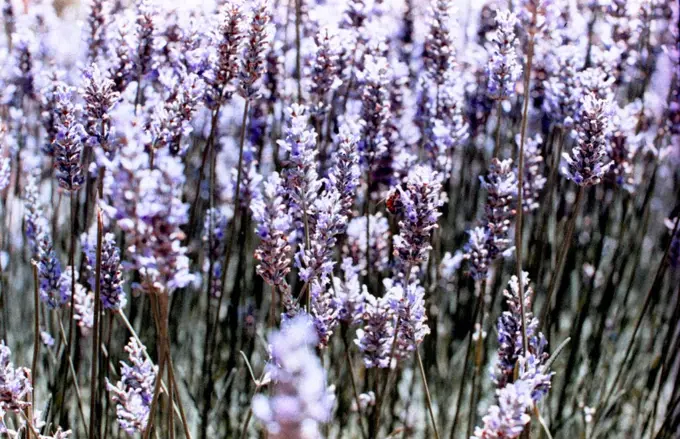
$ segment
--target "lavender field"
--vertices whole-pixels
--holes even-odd
[[[28,439],[321,438],[549,439],[680,438],[680,32],[678,2],[671,0],[221,0],[170,2],[157,0],[2,0],[0,97],[0,437]]]

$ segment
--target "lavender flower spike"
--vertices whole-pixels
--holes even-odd
[[[11,412],[18,413],[31,406],[31,402],[26,401],[27,397],[31,394],[32,390],[31,381],[31,373],[29,369],[23,367],[15,368],[10,360],[11,353],[10,349],[6,346],[3,339],[0,343],[0,415],[6,412]],[[2,416],[0,416],[0,427],[2,425]]]
[[[404,214],[399,222],[400,234],[394,237],[394,254],[404,263],[412,267],[427,261],[428,257],[428,252],[431,248],[430,241],[432,230],[438,227],[437,222],[440,215],[439,209],[444,203],[441,197],[441,184],[436,173],[431,168],[424,166],[416,166],[409,174],[406,181],[405,189],[399,188],[400,200],[404,208]]]
[[[423,63],[426,71],[430,79],[438,85],[442,85],[445,80],[447,71],[450,71],[455,64],[455,45],[453,39],[453,33],[449,26],[452,6],[450,0],[433,0],[432,2],[430,19],[430,29],[425,41],[423,52]]]
[[[354,202],[355,193],[358,186],[361,173],[358,165],[359,161],[357,150],[358,139],[354,127],[350,124],[345,124],[340,127],[339,142],[335,155],[335,163],[329,174],[329,181],[333,185],[340,195],[341,213],[349,219]]]
[[[489,265],[491,261],[489,255],[489,246],[490,236],[489,231],[482,227],[476,227],[468,231],[469,236],[469,240],[465,248],[465,259],[469,261],[469,274],[476,280],[481,280],[487,278]]]
[[[240,66],[238,60],[238,53],[243,35],[242,26],[244,18],[240,3],[235,1],[231,1],[224,8],[221,19],[221,22],[216,32],[217,44],[217,59],[215,68],[210,72],[212,77],[205,80],[211,85],[206,97],[210,107],[221,104],[225,100],[230,99],[234,91],[232,82],[238,74]]]
[[[129,344],[124,348],[128,352],[130,364],[121,361],[121,380],[114,386],[107,380],[107,389],[110,393],[112,399],[116,404],[116,413],[118,422],[121,428],[129,434],[133,435],[144,430],[147,424],[153,397],[157,369],[150,360],[145,358],[145,347],[139,344],[134,338],[130,338]]]
[[[487,201],[485,207],[485,226],[489,233],[489,258],[493,260],[510,247],[509,232],[511,222],[516,212],[513,204],[517,191],[516,176],[512,166],[512,159],[500,160],[493,158],[489,167],[489,171],[486,177],[480,177],[483,188],[487,190]]]
[[[571,155],[563,152],[563,157],[568,165],[561,170],[566,176],[580,186],[591,186],[599,183],[610,167],[612,162],[605,163],[607,156],[607,138],[609,127],[609,105],[607,101],[597,98],[592,94],[586,94],[582,100],[582,106],[578,114],[578,120],[576,126],[577,136],[577,144],[572,150]]]
[[[498,11],[496,17],[497,29],[493,39],[493,52],[490,57],[488,66],[489,80],[489,96],[495,100],[504,100],[513,96],[515,85],[522,73],[522,66],[518,59],[515,46],[516,39],[515,28],[518,22],[516,15],[508,11]]]
[[[118,310],[124,307],[127,302],[126,296],[122,286],[123,281],[120,251],[116,244],[115,235],[111,233],[106,233],[103,238],[102,243],[102,254],[100,288],[100,296],[103,309]],[[96,289],[95,271],[96,261],[96,234],[91,234],[90,236],[83,239],[83,250],[85,254],[86,262],[86,268],[88,272],[88,282],[92,291]]]
[[[60,83],[57,87],[55,105],[58,113],[57,132],[53,147],[55,155],[55,165],[57,169],[57,177],[60,187],[71,193],[78,190],[84,181],[83,171],[81,161],[82,145],[81,141],[84,131],[82,126],[77,122],[75,107],[72,102],[73,88]]]
[[[107,73],[100,71],[98,65],[94,64],[85,72],[86,83],[82,93],[85,102],[86,130],[89,137],[87,143],[91,146],[98,146],[109,152],[111,148],[109,144],[109,137],[111,130],[110,113],[121,95],[115,89],[115,83],[109,78]]]
[[[363,354],[363,358],[366,368],[371,368],[375,367],[384,368],[390,367],[390,353],[394,335],[393,318],[393,314],[387,297],[378,298],[369,293],[366,293],[362,318],[364,326],[356,331],[356,336],[355,343]]]
[[[253,398],[252,405],[254,415],[263,422],[272,439],[296,438],[305,439],[316,439],[320,437],[319,424],[328,422],[334,399],[326,385],[326,374],[313,348],[318,341],[310,316],[301,314],[285,323],[281,331],[275,332],[269,337],[270,345],[271,361],[265,368],[272,381],[272,392],[270,396],[259,394]]]
[[[265,53],[269,45],[267,31],[267,25],[270,20],[270,14],[268,10],[267,0],[260,0],[253,6],[253,14],[243,59],[243,63],[240,75],[240,94],[247,99],[252,99],[258,96],[260,87],[258,81],[262,75],[264,69]]]
[[[497,391],[497,405],[492,405],[488,410],[487,414],[483,418],[483,427],[477,427],[474,434],[470,439],[513,439],[519,437],[531,418],[526,412],[532,405],[530,384],[519,379],[517,382],[508,385]]]
[[[389,279],[384,282],[389,289],[388,297],[392,308],[399,317],[396,335],[396,347],[395,356],[399,359],[403,359],[407,358],[415,351],[426,335],[430,333],[430,329],[426,322],[427,318],[425,307],[425,289],[416,282],[411,282],[406,288],[400,282],[392,282]]]

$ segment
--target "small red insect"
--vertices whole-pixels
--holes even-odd
[[[396,215],[400,213],[403,208],[403,204],[400,198],[401,197],[400,192],[398,188],[393,188],[385,200],[386,207],[388,211],[392,214]]]

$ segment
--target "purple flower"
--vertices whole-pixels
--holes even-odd
[[[109,2],[102,0],[92,0],[89,13],[87,19],[87,29],[88,33],[87,38],[87,55],[89,61],[96,61],[101,56],[106,56],[108,53],[107,28],[109,24],[110,7]]]
[[[385,279],[385,285],[388,292],[387,297],[394,312],[398,317],[399,324],[396,329],[396,344],[395,357],[402,359],[408,358],[418,347],[426,335],[430,333],[430,329],[426,322],[427,318],[425,307],[425,290],[418,282],[412,282],[405,288],[401,282],[390,279]]]
[[[394,328],[392,311],[388,297],[378,298],[367,292],[365,299],[362,318],[363,328],[357,329],[355,343],[362,353],[365,366],[368,368],[378,367],[383,368],[391,367],[389,363],[392,343],[394,339]]]
[[[531,420],[531,416],[526,412],[532,405],[531,392],[532,390],[530,384],[521,380],[515,382],[510,384],[497,391],[497,404],[490,407],[487,413],[483,418],[483,426],[475,428],[474,436],[470,439],[511,439],[518,438],[521,434],[525,426]]]
[[[443,84],[447,72],[451,70],[455,65],[455,45],[453,39],[453,34],[450,28],[451,16],[452,8],[450,0],[434,0],[431,9],[429,20],[429,32],[426,37],[423,50],[423,62],[425,70],[430,80],[439,85]]]
[[[400,234],[393,238],[394,254],[401,262],[409,267],[420,265],[428,260],[428,253],[431,248],[430,241],[432,230],[438,227],[437,222],[440,215],[439,208],[445,203],[441,198],[441,184],[436,173],[431,168],[424,166],[415,166],[407,176],[404,188],[398,186],[399,200],[403,209],[399,222]]]
[[[469,274],[476,280],[481,280],[487,278],[489,265],[491,261],[489,254],[491,236],[489,231],[483,227],[476,227],[468,231],[469,236],[469,240],[465,247],[465,259],[469,261]]]
[[[31,406],[31,402],[25,400],[30,397],[32,391],[31,380],[31,371],[27,368],[21,367],[15,368],[11,361],[11,351],[5,344],[4,339],[0,343],[0,425],[2,422],[2,415],[6,412],[11,412],[18,413]]]
[[[118,310],[123,308],[127,302],[126,295],[123,288],[122,270],[120,252],[113,233],[106,233],[102,238],[101,270],[100,275],[100,297],[102,309]],[[83,236],[82,243],[84,253],[86,261],[86,268],[88,275],[88,281],[91,291],[96,291],[96,266],[97,240],[95,232],[87,236]]]
[[[342,270],[344,274],[344,281],[337,277],[333,277],[333,288],[339,308],[338,319],[341,322],[354,325],[360,323],[364,310],[365,296],[368,294],[366,285],[361,284],[359,278],[359,269],[352,262],[351,258],[345,258],[342,263]]]
[[[225,209],[215,208],[211,208],[206,213],[206,217],[204,223],[204,229],[202,239],[205,244],[207,256],[204,261],[203,269],[204,273],[209,271],[212,263],[211,283],[210,287],[211,297],[218,298],[221,294],[222,263],[221,258],[225,250],[227,234],[227,226],[233,215],[232,212],[225,212]]]
[[[289,119],[289,123],[285,130],[285,140],[278,140],[279,146],[289,154],[282,174],[285,182],[286,196],[290,198],[289,210],[294,219],[298,224],[302,224],[304,216],[310,217],[313,213],[313,204],[322,187],[322,181],[318,175],[317,168],[318,164],[316,160],[317,152],[317,133],[308,126],[308,119],[307,108],[301,105],[294,104],[286,110]]]
[[[83,98],[85,102],[84,112],[86,117],[86,122],[85,129],[89,137],[87,141],[88,145],[101,147],[105,152],[109,152],[113,149],[109,142],[109,137],[111,130],[110,112],[117,102],[120,97],[119,92],[115,91],[115,83],[108,77],[106,72],[101,72],[99,68],[95,63],[85,73],[86,82],[82,92]]]
[[[547,116],[559,127],[570,129],[573,125],[579,105],[580,87],[577,73],[580,69],[583,62],[581,52],[579,48],[572,44],[567,44],[562,46],[556,51],[554,65],[552,68],[554,72],[545,83],[545,99],[543,104],[543,108]]]
[[[571,155],[563,152],[563,157],[568,165],[562,169],[566,177],[572,180],[580,186],[589,186],[598,184],[612,164],[606,162],[607,152],[607,137],[609,133],[609,105],[606,100],[599,99],[592,94],[586,94],[581,101],[582,105],[579,111],[576,128],[577,136],[577,144],[572,150]]]
[[[259,261],[256,271],[271,286],[278,289],[287,289],[286,275],[290,272],[291,248],[288,238],[292,228],[291,220],[283,200],[284,189],[282,181],[277,172],[273,172],[264,184],[263,197],[255,202],[251,206],[253,218],[257,224],[256,233],[261,240],[255,252],[255,259]]]
[[[319,424],[329,421],[334,398],[329,392],[326,382],[326,373],[314,351],[314,347],[318,341],[311,318],[304,313],[286,322],[280,331],[276,331],[269,337],[271,360],[266,367],[266,372],[272,380],[272,390],[269,396],[258,394],[253,399],[252,406],[254,415],[262,422],[273,439],[296,438],[319,438]]]
[[[358,138],[355,131],[351,125],[346,124],[341,126],[338,138],[338,145],[334,154],[335,160],[334,166],[330,170],[328,179],[330,183],[340,195],[341,212],[345,217],[349,218],[353,207],[356,190],[359,184],[360,174],[360,170],[358,164],[359,160],[357,152],[357,148]]]
[[[267,26],[270,20],[270,14],[268,10],[267,0],[258,0],[253,6],[253,11],[244,54],[242,64],[240,75],[240,94],[247,99],[253,99],[258,97],[260,87],[258,81],[262,75],[264,69],[265,53],[269,45],[268,40],[268,33]]]
[[[61,265],[57,257],[50,234],[47,230],[42,230],[40,234],[37,238],[37,244],[38,272],[40,287],[39,291],[40,299],[51,309],[59,308],[68,302],[71,294],[71,289],[68,290],[61,288],[61,275],[62,277]]]
[[[39,260],[40,241],[44,232],[48,229],[48,224],[39,200],[38,177],[37,173],[31,172],[28,176],[25,191],[25,211],[24,215],[25,231],[25,235],[30,247],[32,256],[35,260]]]
[[[57,132],[53,145],[55,157],[55,166],[57,170],[57,177],[60,187],[69,192],[77,191],[84,182],[83,170],[81,163],[83,128],[77,121],[75,106],[72,101],[74,89],[64,84],[57,85],[55,106],[58,116],[56,127]]]
[[[332,274],[334,266],[333,256],[337,240],[336,236],[344,231],[347,219],[341,212],[340,194],[332,187],[316,199],[313,207],[314,211],[313,226],[310,232],[310,247],[301,244],[300,249],[295,257],[296,264],[300,270],[300,278],[306,282],[310,282],[315,279],[325,279]]]
[[[508,11],[497,11],[496,16],[497,29],[493,38],[493,53],[491,53],[488,66],[489,82],[489,94],[492,99],[497,100],[503,100],[511,98],[514,95],[516,82],[520,79],[522,72],[522,66],[518,59],[515,46],[516,42],[515,28],[518,22],[516,15]]]
[[[139,344],[134,338],[130,338],[129,342],[125,349],[129,356],[129,364],[121,360],[121,378],[115,386],[107,380],[107,389],[110,393],[112,401],[116,403],[116,412],[118,423],[122,429],[131,435],[144,431],[146,428],[153,396],[157,369],[150,360],[145,358],[145,347]]]
[[[340,44],[336,35],[330,32],[328,28],[325,28],[316,33],[314,40],[316,44],[316,50],[311,68],[311,80],[309,90],[313,104],[312,107],[312,112],[317,115],[324,114],[328,109],[328,94],[332,89],[337,87],[340,80],[338,76]]]
[[[373,172],[373,167],[377,162],[387,151],[387,140],[385,130],[390,118],[390,108],[391,104],[388,86],[391,80],[392,73],[386,58],[366,55],[363,70],[357,73],[361,86],[362,110],[361,114],[362,128],[359,140],[359,148],[362,164],[369,172]]]
[[[74,307],[74,317],[82,331],[85,334],[89,333],[94,324],[94,316],[95,300],[94,293],[88,292],[82,284],[76,282],[75,286]],[[69,290],[71,287],[71,275],[65,276],[66,273],[70,273],[70,267],[67,267],[67,270],[62,275],[62,282]]]
[[[318,340],[318,347],[321,349],[327,347],[334,330],[338,323],[338,317],[340,310],[340,306],[337,300],[329,289],[327,284],[322,281],[327,281],[327,278],[323,279],[316,279],[311,282],[310,287],[311,300],[310,305],[310,314],[313,318],[314,326],[317,332]]]
[[[503,312],[497,322],[499,348],[498,349],[498,358],[494,381],[499,388],[512,381],[516,364],[523,352],[522,327],[522,322],[519,295],[519,287],[516,275],[512,277],[508,284],[509,288],[503,292],[509,309]],[[526,331],[528,340],[528,355],[533,356],[540,364],[547,359],[547,342],[543,334],[537,331],[539,321],[531,314],[531,299],[533,292],[529,285],[528,275],[525,271],[523,277],[525,298],[525,319],[527,323]]]
[[[539,206],[539,200],[543,189],[547,180],[543,173],[543,158],[540,147],[543,141],[541,136],[538,133],[535,137],[527,138],[524,150],[525,159],[524,164],[523,193],[523,200],[522,205],[524,212],[530,212],[536,210]],[[515,140],[519,143],[519,135]]]
[[[242,27],[244,16],[239,2],[233,1],[227,4],[224,8],[219,26],[216,32],[217,58],[216,63],[210,78],[206,78],[206,81],[211,87],[206,94],[207,103],[212,107],[220,104],[226,100],[230,99],[235,90],[233,82],[239,72],[240,66],[238,60],[239,49],[243,35]]]
[[[516,212],[514,205],[517,190],[516,175],[512,165],[512,159],[500,160],[493,158],[489,167],[489,171],[486,177],[480,177],[482,187],[487,190],[487,200],[485,206],[485,228],[489,231],[488,249],[489,259],[493,260],[510,247],[509,230]]]
[[[0,192],[1,192],[8,187],[10,182],[11,168],[10,164],[11,158],[5,155],[6,154],[6,150],[4,141],[5,131],[4,127],[0,127]]]

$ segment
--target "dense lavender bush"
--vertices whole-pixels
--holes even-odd
[[[0,272],[0,436],[12,438],[337,438],[532,439],[677,438],[680,432],[680,47],[678,3],[666,0],[537,0],[458,2],[447,0],[201,0],[0,0]]]

